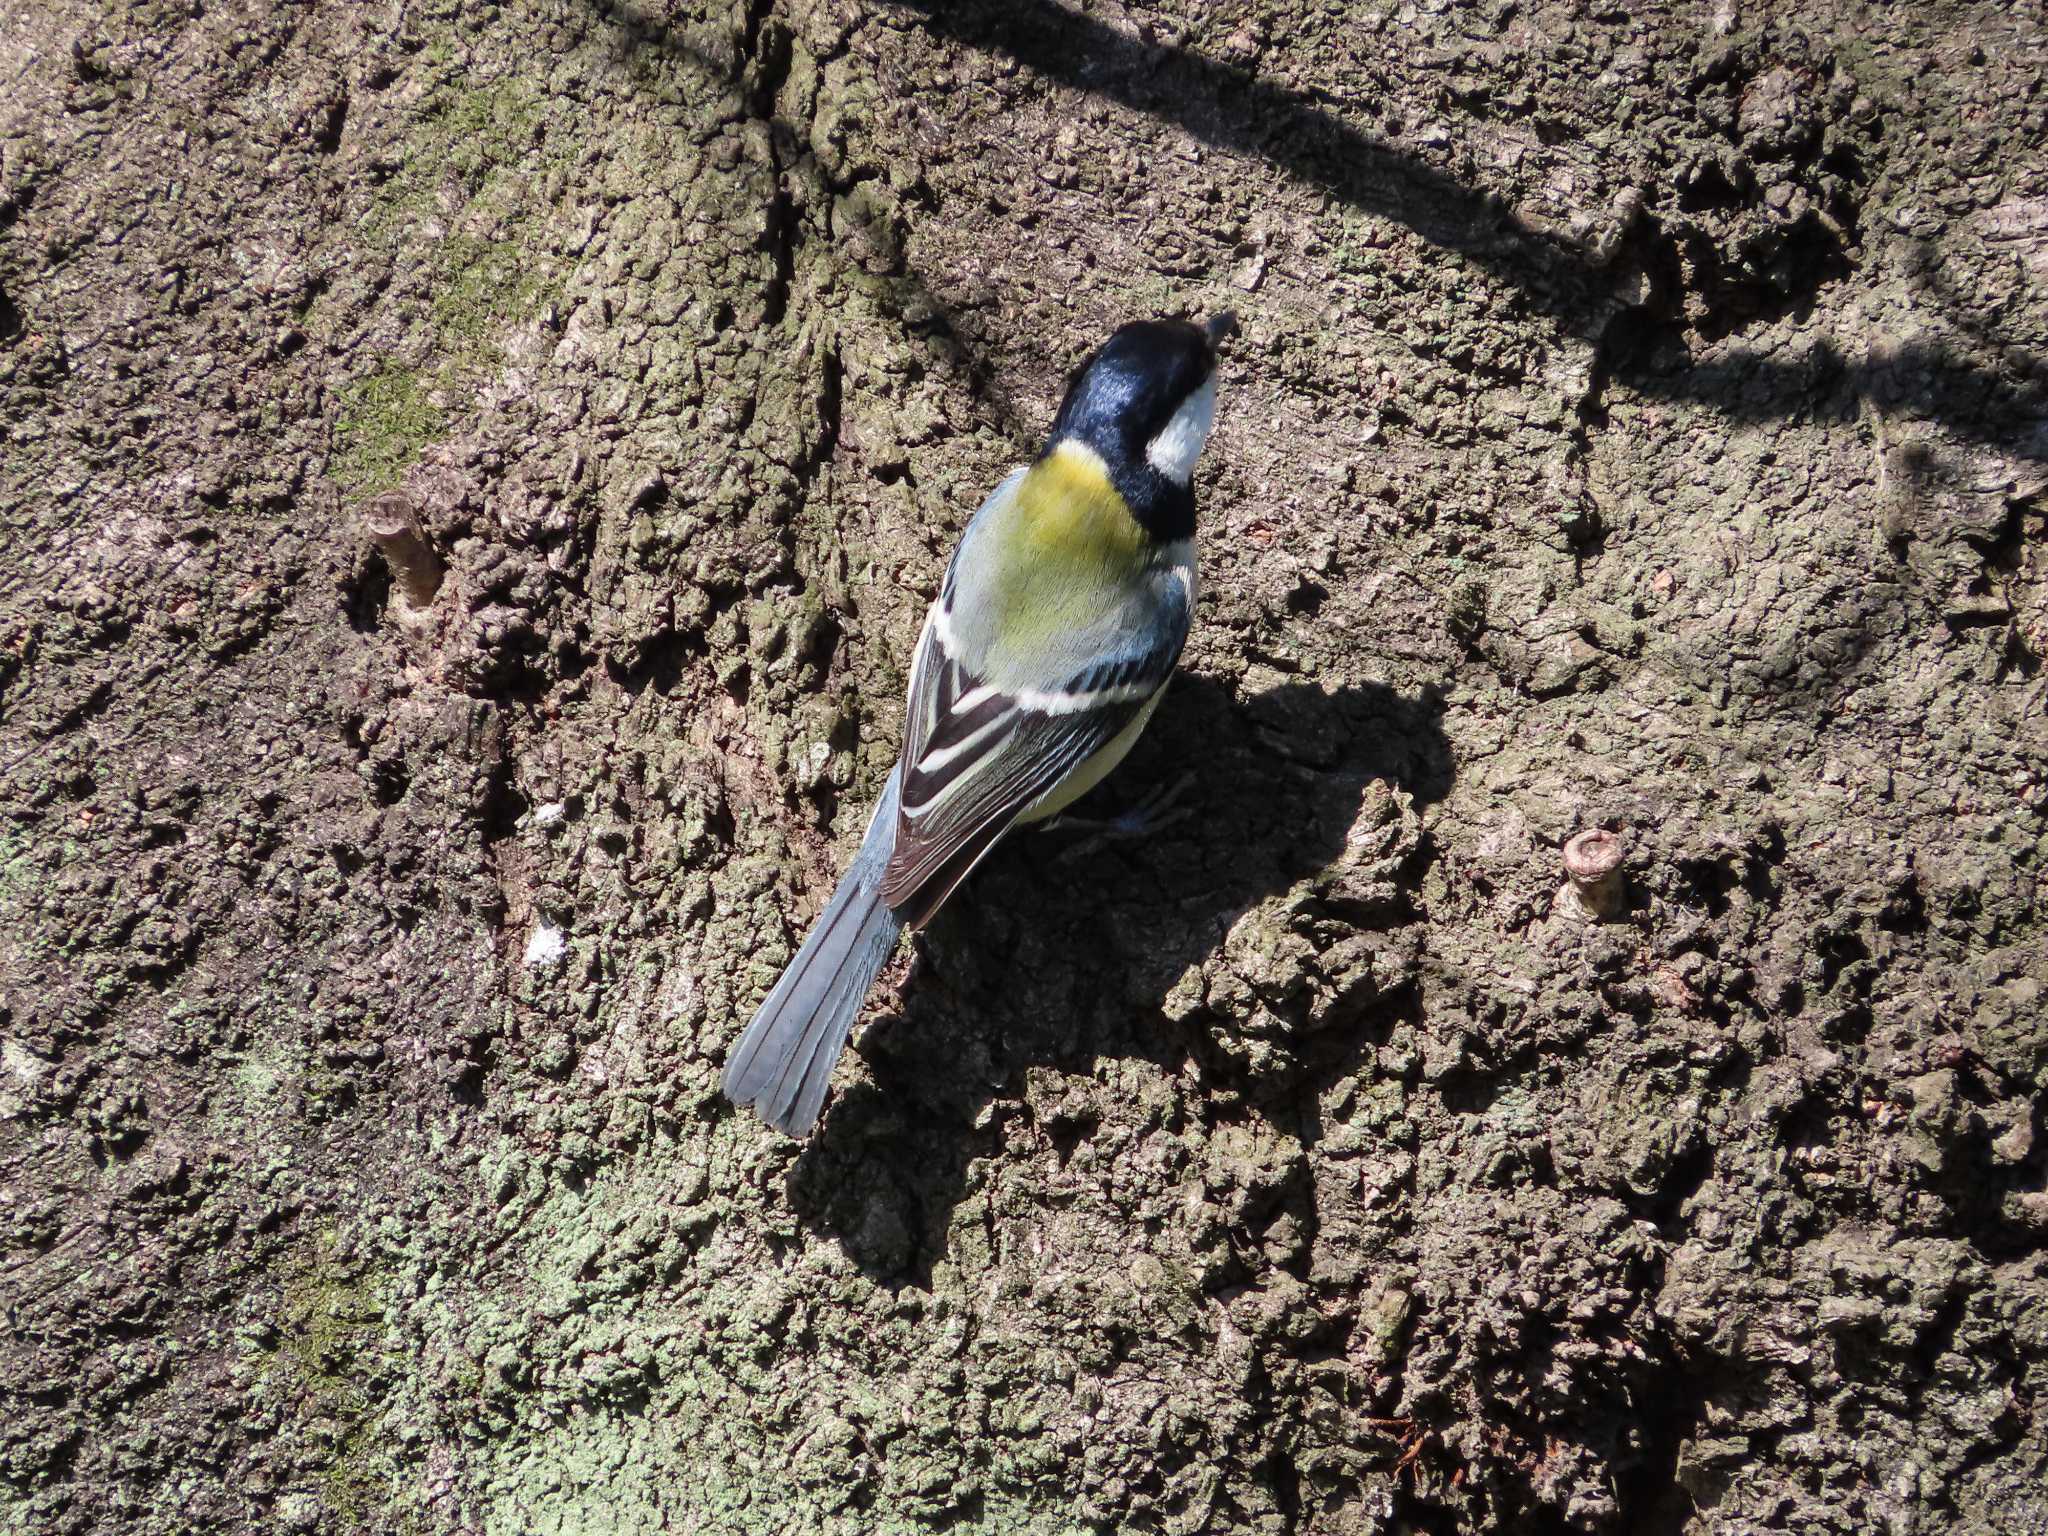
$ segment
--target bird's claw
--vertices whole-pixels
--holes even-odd
[[[1059,854],[1057,862],[1070,863],[1094,853],[1111,843],[1151,836],[1192,816],[1193,809],[1176,803],[1195,779],[1191,772],[1153,790],[1135,806],[1114,817],[1101,819],[1077,817],[1063,813],[1046,822],[1045,830],[1082,830],[1091,834]]]

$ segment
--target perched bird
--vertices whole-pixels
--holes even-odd
[[[1236,327],[1227,311],[1202,326],[1177,319],[1121,326],[1074,376],[1038,459],[1004,479],[969,523],[928,613],[913,661],[903,747],[856,856],[815,926],[741,1038],[724,1071],[723,1090],[787,1134],[802,1135],[814,1125],[856,1014],[903,928],[921,928],[1006,830],[1051,817],[1100,781],[1129,751],[1157,704],[1187,638],[1197,585],[1192,470],[1214,424],[1217,347]]]

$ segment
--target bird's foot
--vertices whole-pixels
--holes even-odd
[[[1193,815],[1193,808],[1176,804],[1195,778],[1190,772],[1154,790],[1133,807],[1112,818],[1085,818],[1063,813],[1045,822],[1045,830],[1075,830],[1090,834],[1059,854],[1057,862],[1066,863],[1091,855],[1111,843],[1149,837]]]

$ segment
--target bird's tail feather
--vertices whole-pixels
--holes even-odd
[[[822,1108],[829,1080],[868,990],[893,949],[903,924],[883,901],[879,890],[894,841],[900,769],[892,773],[860,849],[818,921],[734,1048],[723,1073],[723,1090],[733,1101],[753,1106],[766,1122],[787,1134],[801,1136],[814,1125]]]

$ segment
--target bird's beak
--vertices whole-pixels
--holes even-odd
[[[1227,339],[1239,333],[1240,327],[1236,315],[1231,310],[1221,310],[1207,322],[1205,329],[1212,347],[1218,347]]]

